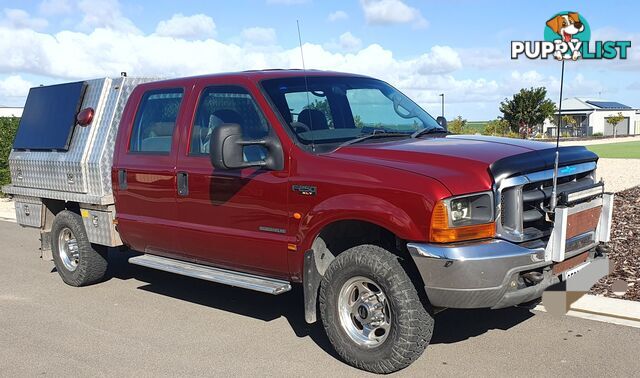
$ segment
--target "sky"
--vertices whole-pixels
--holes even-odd
[[[0,0],[0,106],[23,106],[30,87],[108,76],[114,77],[125,71],[131,76],[176,77],[231,71],[271,68],[302,68],[296,22],[300,22],[306,68],[350,72],[368,75],[385,80],[407,94],[434,116],[440,115],[440,93],[445,93],[445,115],[449,120],[459,115],[468,120],[489,120],[500,116],[499,103],[524,87],[547,87],[549,98],[558,101],[561,64],[554,60],[510,59],[511,40],[542,40],[546,21],[559,11],[575,10],[590,22],[592,40],[632,40],[628,59],[566,62],[564,97],[602,98],[640,108],[640,26],[637,22],[640,6],[638,1],[525,1],[311,0],[180,0],[131,1],[127,0],[34,0],[12,1]]]

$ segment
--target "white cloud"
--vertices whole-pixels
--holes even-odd
[[[362,41],[351,33],[352,32],[348,31],[339,36],[337,40],[333,39],[323,45],[323,49],[324,48],[330,51],[336,51],[349,52],[353,53],[362,48]]]
[[[117,0],[80,0],[78,3],[79,10],[83,13],[83,17],[79,25],[79,30],[90,31],[99,28],[104,28],[133,33],[140,33],[131,20],[123,16],[120,4]]]
[[[513,62],[510,58],[509,52],[495,47],[475,47],[473,48],[460,48],[456,49],[465,65],[467,68],[490,69],[503,69],[509,67],[513,67]],[[528,66],[537,63],[533,60],[521,59],[517,62],[519,67],[526,65]]]
[[[452,48],[448,46],[441,46],[437,45],[432,47],[429,53],[422,54],[415,62],[415,68],[419,74],[440,74],[449,73],[462,68],[462,62],[457,52]]]
[[[158,22],[155,33],[160,36],[193,39],[205,39],[215,34],[216,26],[212,18],[203,14],[199,14],[188,16],[187,17],[180,13],[173,15],[171,19]]]
[[[636,32],[626,32],[616,28],[610,27],[606,27],[592,30],[591,43],[591,50],[595,51],[594,41],[600,40],[607,41],[611,40],[616,41],[631,41],[631,47],[627,49],[627,59],[619,59],[583,60],[582,62],[591,65],[591,66],[606,67],[606,69],[617,69],[625,71],[636,71],[640,69],[640,33]]]
[[[523,88],[534,87],[545,87],[549,98],[553,101],[557,102],[559,98],[560,81],[559,76],[550,75],[546,75],[534,70],[530,70],[522,72],[517,70],[511,72],[509,77],[505,79],[502,91],[509,96]],[[604,85],[599,81],[586,78],[581,72],[576,74],[565,72],[563,97],[596,97],[603,88],[609,88],[609,93],[617,91],[617,89],[608,85]]]
[[[117,75],[122,71],[127,71],[132,76],[179,76],[247,69],[274,68],[301,68],[299,47],[285,49],[276,45],[271,50],[261,50],[249,45],[226,44],[211,38],[204,40],[189,40],[159,36],[155,34],[147,35],[102,28],[89,32],[64,31],[54,34],[47,34],[24,29],[18,30],[0,28],[0,33],[8,37],[0,40],[0,55],[9,58],[0,60],[0,73],[21,72],[56,78],[63,80]],[[459,57],[452,48],[444,46],[434,46],[427,52],[413,59],[396,59],[391,51],[375,43],[357,50],[357,37],[344,33],[341,39],[346,46],[355,50],[347,54],[332,52],[320,45],[307,43],[303,47],[308,68],[326,69],[367,74],[417,89],[427,89],[435,86],[433,76],[449,74],[462,67]],[[242,33],[247,42],[267,44],[275,42],[275,31],[263,28],[249,28]],[[418,88],[415,83],[422,83]]]
[[[349,18],[348,14],[345,11],[339,10],[336,11],[329,14],[327,19],[332,22],[340,21],[341,20],[345,20]]]
[[[117,75],[126,70],[130,76],[174,77],[231,71],[271,68],[302,68],[298,46],[287,48],[277,45],[275,30],[267,28],[250,28],[243,30],[239,43],[224,43],[214,38],[192,40],[172,37],[106,28],[98,28],[89,32],[66,31],[50,34],[27,29],[0,28],[0,56],[0,75],[31,74],[46,78],[51,78],[50,82],[74,80]],[[382,79],[397,87],[428,108],[433,104],[435,112],[439,100],[438,93],[447,93],[447,103],[469,104],[469,109],[475,109],[483,103],[491,107],[523,86],[554,85],[554,79],[535,72],[514,72],[494,81],[483,78],[459,79],[455,74],[462,69],[464,61],[458,51],[448,46],[434,46],[418,55],[408,58],[398,58],[388,49],[376,44],[366,46],[353,34],[346,32],[334,41],[333,47],[309,43],[303,45],[307,68],[348,72],[368,75]],[[15,102],[30,85],[12,79],[5,85],[4,96],[12,95]],[[593,85],[584,78],[574,78],[576,88],[586,91]]]
[[[634,82],[633,82],[626,87],[626,89],[635,91],[640,90],[640,81],[636,81]]]
[[[358,38],[354,36],[351,32],[348,31],[340,35],[339,40],[340,47],[345,51],[352,51],[360,49],[362,45],[362,41]]]
[[[23,28],[36,30],[40,30],[45,28],[49,25],[46,19],[36,17],[32,17],[29,13],[21,9],[12,9],[4,8],[4,18],[0,21],[0,25],[6,26],[10,28]]]
[[[71,12],[73,8],[71,2],[68,0],[43,0],[39,5],[38,9],[39,9],[40,13],[47,15],[54,15],[67,14]]]
[[[419,10],[409,6],[401,0],[359,0],[364,13],[366,21],[370,24],[378,24],[382,25],[391,24],[401,24],[405,23],[412,24],[416,27],[421,28],[428,26],[428,23]]]
[[[272,28],[256,27],[244,28],[241,33],[241,37],[246,44],[253,46],[272,46],[276,44],[277,40],[276,31]]]
[[[7,106],[16,105],[23,105],[19,102],[27,95],[30,88],[34,86],[31,82],[24,80],[20,75],[12,75],[0,80],[0,104]]]

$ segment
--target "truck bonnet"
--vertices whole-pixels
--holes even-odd
[[[554,144],[517,139],[469,135],[449,135],[442,137],[398,140],[354,145],[340,148],[328,155],[334,158],[352,160],[404,170],[433,178],[443,183],[453,195],[490,190],[495,181],[516,174],[548,169],[548,155],[555,151]],[[597,156],[582,147],[561,148],[561,162],[565,164],[597,160]]]

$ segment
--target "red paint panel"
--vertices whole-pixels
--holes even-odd
[[[185,103],[190,93],[187,86],[182,88],[184,92],[181,106],[179,110],[171,143],[171,151],[167,153],[137,153],[128,151],[131,132],[142,97],[146,91],[169,88],[176,88],[176,86],[168,87],[159,82],[145,84],[137,87],[130,97],[121,120],[116,143],[112,173],[113,188],[118,220],[118,230],[124,242],[134,250],[164,255],[173,255],[177,249],[176,206],[176,175],[175,166],[180,139],[178,129],[185,115]],[[120,188],[119,170],[124,170],[126,175],[126,188]]]
[[[301,75],[297,71],[213,75],[143,84],[134,91],[124,112],[116,144],[112,177],[121,236],[126,243],[136,250],[152,250],[159,254],[173,255],[214,265],[285,278],[302,276],[303,255],[323,227],[338,220],[362,220],[387,228],[400,238],[410,241],[427,241],[432,208],[437,200],[454,195],[490,190],[493,183],[487,167],[495,160],[540,148],[532,143],[479,140],[462,137],[430,138],[351,146],[326,154],[310,154],[293,143],[285,127],[259,89],[259,81],[271,78]],[[190,133],[200,92],[208,85],[242,85],[251,93],[280,140],[285,154],[285,168],[278,172],[255,169],[215,171],[207,157],[188,156]],[[169,155],[128,154],[127,150],[130,132],[140,98],[145,90],[181,87],[186,91]],[[177,196],[176,172],[188,173],[189,191],[187,196]],[[303,195],[290,189],[294,185],[316,186],[315,195]],[[118,169],[127,169],[128,188],[122,191],[118,188]],[[314,72],[314,75],[345,75],[333,73]],[[288,244],[295,244],[297,251],[288,251]],[[300,213],[300,219],[293,219],[293,213]]]
[[[188,173],[189,191],[188,196],[178,196],[176,214],[180,236],[178,242],[179,251],[190,258],[209,264],[250,272],[285,278],[290,277],[287,261],[287,244],[292,240],[287,234],[288,219],[287,204],[287,167],[281,171],[271,171],[255,168],[231,170],[217,170],[213,168],[208,156],[189,156],[189,143],[181,143],[176,171]],[[241,85],[251,93],[255,100],[260,95],[250,82],[241,80],[233,82],[210,79],[196,81],[194,95],[187,106],[193,117],[181,127],[182,140],[190,140],[191,125],[199,101],[198,96],[206,87],[214,85]]]

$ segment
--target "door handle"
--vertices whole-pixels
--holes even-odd
[[[121,190],[125,190],[128,188],[127,179],[127,174],[125,169],[119,169],[118,172],[118,177],[119,189]]]
[[[178,194],[181,196],[187,196],[188,194],[188,173],[186,172],[178,172],[177,175],[177,186]]]

